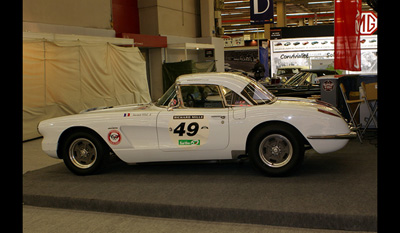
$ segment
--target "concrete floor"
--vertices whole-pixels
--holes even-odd
[[[24,142],[23,143],[23,174],[24,174],[29,171],[33,171],[42,168],[53,165],[58,163],[62,163],[63,161],[59,159],[55,159],[50,157],[42,151],[41,147],[41,143],[42,139],[41,138],[33,140]]]
[[[151,233],[158,232],[169,232],[173,233],[186,232],[195,233],[199,232],[215,233],[213,232],[228,233],[240,233],[244,232],[251,233],[286,233],[338,233],[347,231],[294,228],[261,225],[215,222],[198,221],[164,218],[159,218],[107,213],[61,209],[46,208],[42,208],[31,206],[24,206],[23,211],[23,232],[59,233],[66,232],[70,233],[89,232],[103,233],[117,232],[121,233],[126,232],[147,232]]]
[[[50,232],[94,232],[98,233],[105,232],[172,232],[176,233],[183,232],[227,232],[231,233],[236,232],[269,232],[274,233],[289,232],[314,232],[329,233],[346,232],[348,231],[324,230],[316,229],[294,228],[262,225],[212,222],[164,218],[145,217],[139,216],[98,212],[48,208],[23,205],[23,232],[39,232],[43,233]],[[41,151],[41,138],[23,143],[23,174],[29,171],[32,171],[62,162],[62,160],[53,159],[49,157]]]

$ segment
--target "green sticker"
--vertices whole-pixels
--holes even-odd
[[[177,141],[179,142],[179,145],[184,145],[182,146],[191,145],[200,145],[200,139],[198,140],[181,140]]]

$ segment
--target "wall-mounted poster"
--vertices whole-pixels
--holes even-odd
[[[272,74],[276,73],[278,68],[284,66],[305,66],[311,69],[317,69],[325,68],[333,69],[334,51],[334,37],[318,37],[316,38],[297,38],[273,40],[270,41],[271,49],[271,72]],[[377,73],[377,35],[373,35],[369,36],[361,36],[360,40],[361,46],[361,71],[357,72],[351,71],[345,71],[344,74],[363,73]]]

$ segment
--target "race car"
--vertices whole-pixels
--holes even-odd
[[[335,151],[344,147],[350,139],[356,136],[351,127],[341,115],[339,111],[327,103],[299,98],[277,97],[272,94],[262,85],[250,78],[232,73],[198,73],[179,76],[175,82],[158,101],[152,103],[102,107],[85,110],[77,114],[45,120],[39,123],[38,130],[43,137],[42,150],[51,157],[62,159],[69,170],[78,175],[87,175],[100,172],[109,155],[115,155],[128,164],[148,162],[218,160],[229,160],[248,157],[256,169],[269,176],[281,176],[286,175],[298,168],[303,160],[306,149],[311,148],[321,154]]]

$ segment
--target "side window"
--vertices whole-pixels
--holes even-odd
[[[223,100],[220,94],[219,89],[217,85],[181,85],[180,88],[184,105],[185,107],[200,108],[224,108]]]
[[[249,105],[246,100],[245,100],[239,95],[235,92],[226,87],[222,87],[222,92],[224,96],[228,106],[249,106]]]

